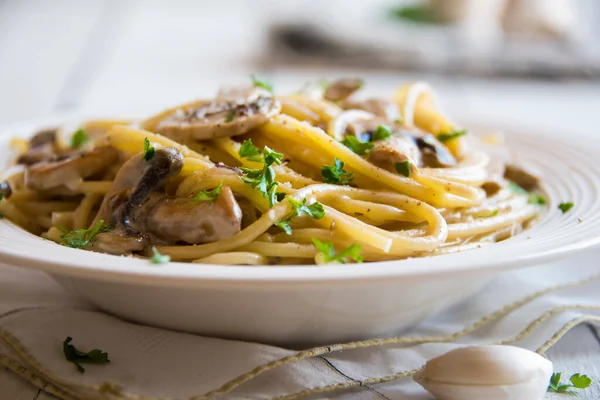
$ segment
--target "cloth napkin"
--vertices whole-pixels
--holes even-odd
[[[0,265],[0,364],[14,375],[15,385],[0,385],[0,399],[19,399],[16,387],[35,385],[41,389],[36,399],[60,399],[202,399],[204,395],[263,364],[297,354],[297,350],[252,343],[199,336],[134,324],[103,313],[66,292],[48,276],[40,272]],[[391,376],[420,367],[429,359],[459,346],[470,344],[489,344],[514,338],[533,321],[546,313],[546,317],[515,344],[533,350],[542,345],[568,322],[585,315],[600,315],[593,307],[600,305],[600,265],[596,263],[597,251],[589,253],[552,264],[504,273],[474,297],[428,320],[400,336],[408,338],[445,337],[471,326],[470,333],[447,343],[400,344],[339,351],[332,345],[332,352],[287,363],[259,374],[222,395],[216,399],[249,399],[298,398],[312,388],[313,399],[431,399],[429,395],[409,378],[390,379],[386,384],[362,380]],[[76,347],[86,351],[97,348],[108,352],[111,363],[99,365],[84,364],[85,373],[79,373],[74,365],[65,359],[61,342],[71,336]],[[351,389],[324,391],[313,389],[332,385],[337,388],[355,385]],[[591,398],[600,398],[600,392],[594,392]],[[483,318],[487,323],[474,325]]]

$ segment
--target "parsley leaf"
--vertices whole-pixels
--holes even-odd
[[[319,252],[323,255],[324,263],[337,262],[335,261],[345,264],[348,257],[358,263],[363,262],[363,257],[361,253],[362,249],[359,244],[353,244],[336,255],[335,250],[333,243],[329,242],[322,242],[316,238],[312,238],[313,243]]]
[[[585,375],[580,375],[579,373],[575,373],[577,374],[572,375],[569,380],[575,388],[580,389],[586,389],[591,386],[592,382],[592,379]]]
[[[392,132],[390,127],[386,125],[378,125],[377,129],[376,129],[371,138],[371,141],[382,140],[384,140],[392,136]]]
[[[145,161],[148,161],[152,159],[156,151],[156,150],[151,144],[148,138],[144,138],[144,147],[142,156]]]
[[[322,204],[318,202],[315,202],[310,205],[307,205],[307,199],[305,198],[300,202],[291,197],[289,201],[292,206],[294,210],[294,216],[298,216],[304,213],[315,219],[320,219],[324,217],[325,213],[324,209]]]
[[[499,211],[500,210],[496,209],[494,210],[488,215],[482,218],[489,218],[494,217],[498,215]]]
[[[240,178],[244,182],[259,190],[263,195],[263,197],[268,197],[270,206],[273,207],[276,201],[276,191],[278,183],[274,180],[276,175],[272,164],[282,165],[283,154],[277,152],[266,146],[261,153],[252,143],[251,140],[246,140],[239,149],[238,154],[242,157],[246,158],[252,161],[264,163],[263,168],[259,169],[255,168],[248,168],[242,167],[239,169],[246,174]]]
[[[104,220],[99,220],[94,226],[88,229],[82,229],[74,230],[69,232],[65,232],[59,237],[63,240],[62,244],[70,247],[77,248],[81,248],[83,247],[93,240],[96,235],[100,233],[104,233],[110,231],[112,228],[109,226],[104,226]]]
[[[334,158],[334,166],[324,165],[322,168],[321,175],[323,179],[324,183],[335,184],[347,184],[353,180],[354,176],[352,172],[347,172],[343,170],[344,166],[344,162],[343,162],[337,158]]]
[[[152,248],[153,254],[152,259],[151,257],[150,263],[155,264],[165,264],[170,262],[170,256],[166,255],[162,255],[154,245]]]
[[[85,368],[80,364],[84,363],[97,364],[109,363],[108,354],[103,351],[98,349],[94,349],[88,352],[83,352],[76,349],[74,345],[70,344],[72,337],[67,337],[63,342],[63,352],[66,359],[76,365],[77,369],[80,373],[85,373]]]
[[[230,122],[234,121],[236,115],[236,111],[235,110],[231,110],[226,117],[225,120],[226,123],[230,123]]]
[[[210,190],[203,190],[194,197],[192,201],[194,203],[196,203],[200,201],[209,201],[214,200],[219,197],[222,185],[223,185],[223,181],[221,181],[214,189]]]
[[[558,207],[562,212],[564,214],[568,212],[574,205],[574,203],[570,202],[563,202],[558,205]]]
[[[291,216],[290,218],[276,222],[275,225],[282,229],[287,235],[291,235],[292,233],[292,229],[290,225],[291,221]]]
[[[370,151],[374,146],[372,142],[361,142],[354,136],[349,135],[345,137],[342,143],[344,145],[355,153],[359,155],[363,155]]]
[[[256,75],[251,75],[250,77],[254,86],[262,88],[272,93],[273,93],[273,86],[271,82],[270,82],[266,79],[257,77]]]
[[[574,388],[582,390],[588,388],[592,383],[592,379],[585,375],[581,375],[578,373],[571,376],[569,380],[570,380],[571,384],[560,384],[562,373],[553,373],[550,380],[549,385],[547,389],[548,392],[563,393],[574,393],[569,390]]]
[[[282,192],[276,192],[275,195],[278,202],[281,202],[286,197],[286,193]]]
[[[71,148],[75,149],[80,147],[82,145],[90,140],[90,138],[82,127],[76,131],[73,134],[71,138]]]
[[[292,229],[290,225],[292,218],[304,214],[306,214],[315,219],[320,219],[324,217],[325,211],[322,204],[318,202],[316,202],[310,205],[307,205],[307,200],[305,197],[302,202],[298,201],[291,197],[290,196],[289,203],[292,205],[293,211],[292,215],[287,219],[276,222],[275,225],[279,227],[284,230],[286,234],[291,235]]]
[[[251,161],[262,162],[261,153],[256,146],[254,146],[251,139],[248,139],[243,142],[239,149],[238,153],[241,157],[249,159]]]
[[[438,133],[437,138],[440,142],[444,143],[457,138],[463,136],[467,134],[467,130],[456,130],[446,133]]]
[[[411,167],[410,162],[407,160],[402,162],[398,162],[394,164],[396,171],[406,177],[409,177],[411,172]]]
[[[528,196],[528,203],[538,205],[543,205],[547,204],[546,198],[542,194],[529,192],[523,188],[513,181],[509,181],[507,187],[514,193],[518,195],[524,195]]]
[[[540,194],[536,193],[530,193],[529,195],[528,202],[531,204],[540,205],[544,205],[546,204],[546,200],[544,196]]]
[[[442,22],[437,14],[434,9],[433,9],[426,4],[416,4],[412,5],[408,5],[394,8],[389,12],[391,17],[417,23],[437,24]]]

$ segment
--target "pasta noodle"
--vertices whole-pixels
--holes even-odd
[[[196,101],[177,106],[142,121],[96,120],[37,133],[33,138],[12,140],[20,168],[6,173],[0,185],[0,214],[29,231],[64,245],[113,254],[134,254],[151,257],[151,262],[184,261],[204,264],[277,265],[344,263],[389,260],[446,254],[475,249],[509,238],[528,227],[542,211],[543,197],[537,190],[537,177],[505,160],[492,163],[493,149],[457,126],[439,110],[432,87],[423,81],[405,85],[396,92],[393,100],[360,98],[353,94],[363,83],[359,80],[341,80],[325,85],[309,85],[293,95],[274,96],[263,81],[254,81],[254,86],[222,90],[214,99]],[[505,178],[504,169],[510,169],[512,182]]]

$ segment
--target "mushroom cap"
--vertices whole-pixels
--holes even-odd
[[[141,123],[142,128],[147,130],[152,131],[182,142],[190,140],[204,140],[241,135],[267,122],[281,111],[281,104],[268,92],[259,88],[245,88],[223,89],[214,100],[202,100],[189,103],[168,110]]]

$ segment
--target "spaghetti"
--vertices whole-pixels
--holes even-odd
[[[141,121],[87,121],[76,127],[40,131],[28,141],[16,139],[12,142],[19,153],[16,165],[0,184],[1,214],[30,232],[68,246],[105,253],[214,264],[269,265],[341,263],[388,260],[449,253],[476,248],[513,236],[529,225],[540,214],[543,197],[535,193],[539,180],[532,174],[507,162],[492,160],[482,142],[468,136],[437,109],[432,88],[422,81],[400,87],[391,102],[384,99],[361,99],[355,95],[363,81],[345,79],[326,85],[310,85],[293,95],[275,96],[264,81],[255,80],[253,86],[223,90],[213,99],[187,103]]]

